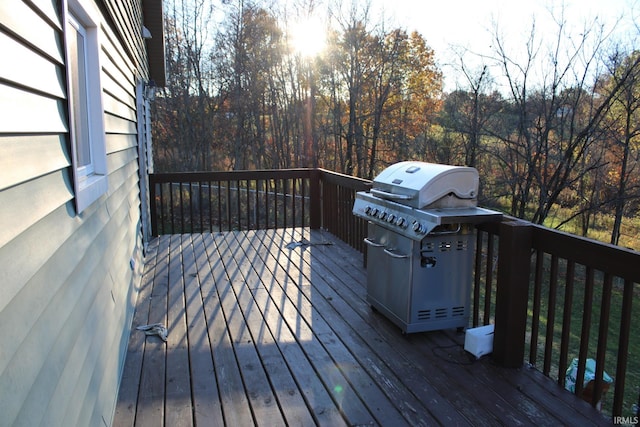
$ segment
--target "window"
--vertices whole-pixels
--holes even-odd
[[[77,213],[81,212],[99,198],[107,189],[106,151],[102,101],[102,90],[100,82],[100,73],[98,31],[98,12],[89,8],[83,8],[80,1],[69,1],[66,31],[69,116],[70,120],[70,135],[74,173],[74,180]]]

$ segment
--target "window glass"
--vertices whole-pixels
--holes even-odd
[[[91,150],[91,136],[89,130],[89,121],[90,107],[88,101],[88,85],[86,47],[86,30],[70,15],[70,22],[68,38],[69,52],[69,68],[71,87],[71,94],[72,122],[73,130],[71,138],[76,150],[77,170],[82,177],[93,173]]]
[[[73,171],[76,209],[79,214],[106,193],[108,188],[104,118],[102,98],[100,55],[100,29],[101,13],[92,0],[69,0],[68,5],[65,33],[67,56],[68,97],[69,113],[69,134],[72,151]]]

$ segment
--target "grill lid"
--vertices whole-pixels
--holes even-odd
[[[419,209],[430,206],[437,206],[445,200],[445,207],[461,207],[476,206],[479,183],[479,178],[477,170],[471,167],[454,166],[412,161],[404,161],[390,166],[381,172],[374,180],[370,192],[379,197]]]

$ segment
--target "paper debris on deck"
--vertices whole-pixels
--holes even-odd
[[[303,239],[304,240],[297,241],[293,241],[286,245],[286,248],[291,250],[297,247],[319,246],[326,246],[333,245],[333,243],[331,242],[319,242],[313,243]]]
[[[144,331],[146,335],[157,335],[165,342],[167,341],[168,331],[166,327],[161,323],[156,323],[152,324],[139,326],[135,329],[139,330]]]

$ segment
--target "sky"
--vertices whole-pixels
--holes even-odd
[[[550,18],[549,9],[559,10],[563,2],[547,0],[457,0],[441,1],[419,0],[375,0],[386,9],[388,14],[395,15],[398,22],[404,24],[410,29],[416,28],[429,40],[434,48],[443,47],[450,43],[477,45],[487,39],[486,33],[492,26],[492,22],[496,21],[510,32],[517,32],[524,29],[523,24],[528,28],[526,24],[531,22],[531,17],[535,15],[536,21],[544,23]],[[629,0],[566,0],[566,20],[578,23],[582,20],[591,20],[596,16],[601,16],[612,22],[637,2]]]
[[[550,10],[558,15],[563,3],[565,7],[565,19],[568,24],[576,27],[575,33],[579,34],[585,23],[591,23],[598,16],[610,29],[618,22],[619,33],[631,33],[637,36],[638,30],[636,25],[640,26],[640,0],[567,0],[563,1],[543,0],[419,0],[372,0],[375,10],[384,10],[384,16],[409,31],[418,30],[435,51],[439,63],[445,72],[448,65],[455,61],[454,49],[465,48],[477,53],[489,53],[491,45],[491,32],[496,22],[509,41],[523,40],[529,31],[534,18],[540,33],[556,34],[558,29],[552,22]],[[452,86],[454,82],[445,80],[445,86]]]

